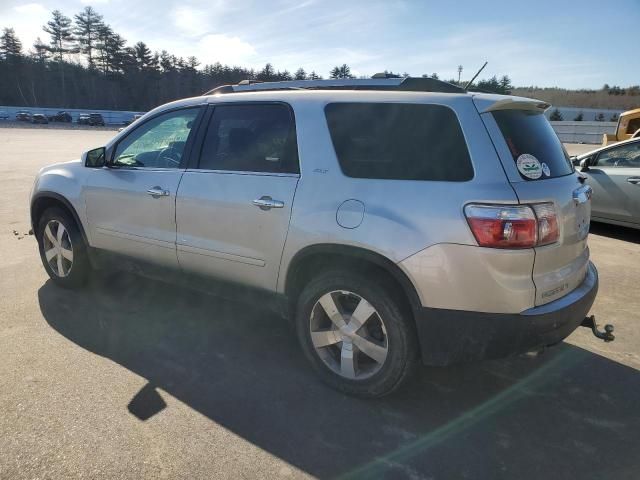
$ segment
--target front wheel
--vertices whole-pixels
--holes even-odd
[[[81,286],[86,279],[90,268],[86,245],[77,225],[69,213],[57,207],[53,207],[46,210],[41,216],[38,226],[38,242],[40,254],[45,269],[52,280],[63,287],[70,288]]]
[[[417,341],[409,309],[402,301],[394,285],[383,278],[370,278],[346,271],[329,271],[312,280],[299,297],[296,318],[298,338],[307,357],[320,377],[332,387],[349,394],[365,397],[379,397],[390,393],[400,386],[412,370],[418,355]]]

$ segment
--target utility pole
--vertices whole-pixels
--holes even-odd
[[[463,66],[461,65],[459,65],[457,69],[458,73],[458,83],[460,83],[461,79],[461,74],[463,70]]]

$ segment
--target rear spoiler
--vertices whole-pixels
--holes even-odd
[[[478,96],[474,96],[474,102],[480,113],[485,113],[503,110],[522,110],[535,111],[542,113],[552,106],[545,102],[538,100],[519,97]]]

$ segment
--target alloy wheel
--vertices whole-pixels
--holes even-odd
[[[56,220],[50,220],[45,227],[43,237],[43,248],[46,261],[52,271],[59,277],[67,277],[71,271],[73,264],[73,247],[68,231],[60,221]]]
[[[389,341],[383,319],[371,303],[359,295],[349,291],[339,290],[323,294],[315,304],[310,314],[310,337],[317,354],[332,371],[347,379],[358,380],[367,378],[378,372],[384,364],[389,350]]]

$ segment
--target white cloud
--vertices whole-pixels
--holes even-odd
[[[186,6],[182,6],[175,9],[172,14],[174,23],[179,30],[188,35],[193,36],[201,35],[206,32],[211,28],[207,13],[203,10],[198,9]]]
[[[257,53],[254,47],[249,43],[236,36],[230,36],[223,34],[210,34],[204,36],[198,41],[192,54],[196,56],[203,64],[218,61],[224,64],[237,65],[245,65],[254,63],[256,60]],[[192,50],[189,47],[187,51]]]
[[[27,4],[21,5],[14,7],[15,11],[21,14],[32,16],[33,15],[41,15],[43,14],[48,15],[49,11],[42,5],[37,3],[29,3]]]
[[[41,37],[45,43],[48,39],[46,33],[42,31],[42,27],[49,19],[50,15],[50,11],[41,4],[37,3],[29,3],[16,6],[2,14],[2,26],[9,26],[15,29],[16,34],[23,44],[23,49],[26,53],[30,49],[37,38]]]

